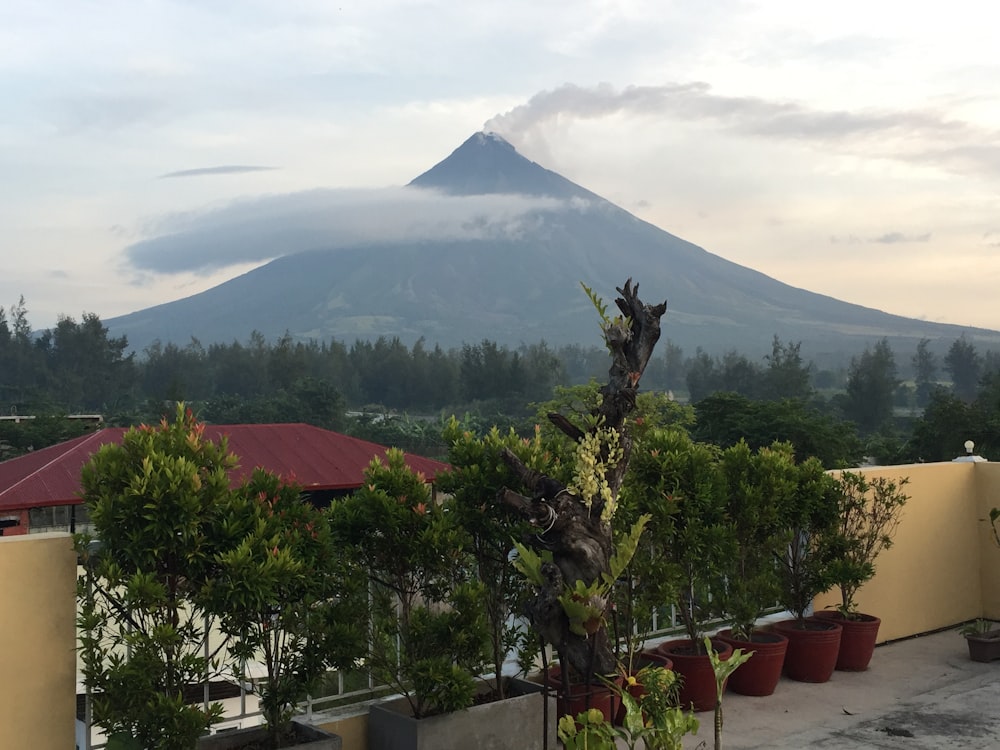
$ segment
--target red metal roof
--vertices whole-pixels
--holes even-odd
[[[365,469],[375,456],[385,456],[387,447],[305,424],[206,425],[204,437],[216,441],[223,435],[227,436],[229,450],[239,458],[239,465],[231,474],[232,485],[237,485],[258,466],[295,481],[306,490],[349,490],[361,486]],[[77,504],[81,502],[80,474],[82,466],[102,444],[121,442],[125,428],[107,428],[0,463],[0,511]],[[406,453],[406,460],[411,469],[422,472],[430,482],[448,464]]]

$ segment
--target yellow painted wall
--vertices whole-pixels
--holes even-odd
[[[320,728],[338,735],[342,738],[342,750],[368,750],[368,718],[367,711],[361,714],[326,722],[320,721],[315,722]]]
[[[988,509],[1000,505],[1000,463],[940,463],[866,469],[865,474],[894,478],[910,476],[906,491],[910,496],[892,547],[876,560],[876,577],[862,588],[857,599],[861,610],[883,618],[879,641],[892,640],[944,627],[981,616],[1000,620],[1000,551],[989,532]],[[75,561],[70,535],[60,533],[0,538],[0,660],[5,678],[0,681],[0,747],[62,750],[73,747],[75,706]],[[344,750],[367,749],[367,714],[318,723],[344,737]],[[816,599],[817,610],[838,603],[840,593],[836,589]]]
[[[66,533],[41,534],[0,538],[0,661],[3,676],[0,680],[0,747],[39,750],[68,750],[75,745],[75,581],[76,559],[71,536]]]
[[[1000,463],[975,463],[976,494],[978,502],[977,511],[977,526],[980,536],[981,560],[980,574],[982,593],[982,609],[981,616],[994,620],[1000,621],[1000,549],[993,535],[989,521],[989,511],[995,507],[1000,507]]]
[[[860,469],[866,476],[883,476],[893,479],[909,475],[910,483],[903,489],[909,496],[892,546],[875,560],[876,576],[861,588],[857,600],[860,611],[880,617],[883,621],[878,635],[880,643],[945,627],[980,616],[982,612],[983,583],[980,574],[983,534],[978,472],[985,464],[951,462]],[[819,610],[839,603],[839,588],[816,598],[815,608]],[[995,477],[991,478],[1000,488],[1000,474]]]

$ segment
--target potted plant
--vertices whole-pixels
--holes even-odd
[[[881,551],[890,547],[904,506],[908,498],[902,489],[910,481],[905,477],[895,480],[884,477],[869,478],[860,473],[845,471],[838,476],[839,491],[837,495],[838,522],[827,538],[831,556],[830,580],[841,589],[841,603],[835,611],[819,612],[817,616],[835,618],[843,629],[836,669],[850,671],[863,671],[868,668],[874,649],[881,620],[877,616],[858,612],[855,598],[860,587],[873,577],[875,572],[874,562]]]
[[[220,631],[230,638],[228,656],[234,679],[239,680],[248,673],[247,665],[259,661],[264,666],[263,677],[249,679],[259,696],[265,726],[212,735],[199,741],[202,750],[224,750],[247,747],[272,750],[293,745],[317,749],[339,747],[339,738],[291,720],[296,705],[316,686],[329,668],[346,668],[365,653],[364,617],[367,595],[360,569],[353,566],[342,548],[332,542],[327,514],[302,498],[300,488],[258,468],[240,489],[230,520],[239,543],[218,557],[218,572],[209,589],[210,610],[218,619]]]
[[[775,560],[782,552],[785,541],[780,524],[780,508],[795,494],[797,474],[792,446],[787,443],[778,443],[753,452],[743,440],[723,452],[721,462],[727,488],[727,515],[737,541],[735,554],[723,588],[720,593],[722,607],[732,625],[717,636],[744,653],[754,654],[754,658],[731,674],[729,688],[742,695],[765,696],[773,693],[781,676],[788,640],[779,633],[757,629],[756,624],[767,608],[772,607],[779,599],[780,586]]]
[[[482,602],[483,584],[472,581],[472,566],[468,554],[469,538],[445,504],[435,500],[423,477],[408,469],[401,450],[391,449],[384,462],[375,458],[366,470],[364,487],[332,507],[331,520],[335,542],[352,549],[367,571],[372,601],[370,616],[370,647],[364,662],[377,681],[402,697],[370,706],[368,731],[370,743],[384,750],[429,744],[439,747],[475,746],[479,740],[458,732],[449,720],[473,706],[477,691],[476,675],[480,674],[487,657],[488,635]],[[483,722],[468,722],[473,730],[483,729]]]
[[[714,709],[714,744],[715,750],[722,750],[723,708],[723,698],[729,678],[754,657],[755,653],[749,653],[737,648],[726,658],[722,658],[715,650],[710,639],[706,635],[705,642],[705,647],[708,652],[716,686],[716,701]]]
[[[783,673],[794,680],[809,682],[825,682],[830,678],[836,665],[842,629],[838,623],[807,618],[815,596],[831,587],[829,550],[822,540],[837,525],[837,482],[825,472],[818,459],[809,458],[798,465],[796,488],[781,507],[781,520],[785,533],[786,547],[778,557],[780,581],[780,599],[783,606],[794,615],[794,619],[775,623],[772,628],[789,639]]]
[[[654,629],[654,613],[677,598],[679,571],[663,547],[671,535],[666,530],[670,528],[674,508],[665,503],[640,506],[627,500],[628,492],[623,488],[623,501],[616,516],[616,525],[633,524],[643,516],[649,519],[630,564],[612,589],[612,628],[616,641],[622,649],[621,662],[626,685],[632,685],[633,694],[642,687],[628,680],[650,665],[670,669],[674,666],[670,658],[645,645]],[[620,723],[625,720],[626,706],[620,703],[616,722]]]
[[[496,679],[502,675],[510,654],[527,648],[526,635],[516,618],[527,595],[526,581],[509,562],[515,541],[531,531],[528,524],[504,505],[493,502],[501,488],[517,486],[517,479],[500,457],[504,449],[514,451],[526,465],[542,470],[545,454],[539,430],[531,439],[523,439],[511,429],[505,434],[495,427],[480,437],[452,417],[445,426],[443,436],[448,446],[449,469],[438,474],[435,480],[437,489],[448,496],[448,512],[466,534],[475,577],[484,584],[484,613],[489,635],[490,666]],[[498,699],[506,698],[508,681],[501,679],[492,685]]]
[[[186,687],[203,684],[214,671],[215,653],[205,654],[207,589],[217,570],[217,555],[227,552],[233,540],[227,529],[234,501],[227,472],[237,461],[222,440],[218,444],[203,438],[203,427],[183,405],[178,405],[174,421],[127,430],[120,444],[104,444],[82,469],[81,486],[95,537],[78,534],[76,541],[82,572],[78,589],[80,657],[85,684],[94,694],[94,721],[108,732],[109,745],[155,747],[167,750],[191,750],[199,736],[221,718],[221,706],[187,702],[184,697]]]
[[[975,661],[988,662],[1000,657],[1000,629],[994,628],[992,621],[984,618],[978,618],[962,626],[960,632],[967,641],[970,659]],[[990,531],[996,544],[1000,547],[1000,508],[994,507],[989,511]]]
[[[483,584],[482,606],[488,633],[490,678],[482,681],[475,710],[484,726],[492,725],[509,734],[511,743],[527,749],[539,741],[549,701],[538,684],[519,679],[533,667],[540,645],[518,617],[529,591],[527,581],[510,563],[515,540],[531,532],[530,526],[517,514],[495,500],[501,488],[518,486],[518,479],[500,456],[504,450],[511,450],[528,466],[541,470],[549,457],[538,427],[531,438],[523,438],[510,429],[505,433],[494,427],[481,437],[453,417],[445,425],[443,436],[448,446],[449,470],[439,473],[435,480],[437,489],[448,496],[447,512],[467,535],[472,568],[476,578]],[[519,711],[521,719],[515,722],[504,722],[505,713]],[[517,654],[517,671],[510,675],[511,654]],[[549,722],[546,730],[553,745],[556,738]]]
[[[661,513],[670,513],[670,524],[658,529],[664,555],[675,567],[679,576],[677,611],[684,625],[687,638],[668,641],[656,648],[657,652],[669,658],[683,678],[680,699],[684,706],[692,705],[696,711],[713,710],[715,703],[715,680],[703,639],[708,621],[721,615],[719,594],[725,586],[725,575],[736,552],[735,538],[726,517],[724,479],[720,470],[718,450],[713,446],[693,442],[685,431],[675,428],[653,430],[634,450],[629,479],[629,494],[640,507],[661,505]],[[726,659],[732,650],[728,644],[718,641],[712,645]]]
[[[633,675],[621,674],[621,681],[609,682],[609,687],[617,692],[625,708],[625,719],[616,727],[598,710],[594,708],[560,718],[558,730],[559,739],[567,750],[615,750],[621,741],[631,750],[641,742],[643,747],[653,750],[682,750],[684,736],[698,732],[699,722],[692,712],[686,711],[677,705],[679,680],[672,670],[649,664]],[[643,689],[638,692],[628,689],[640,684]]]
[[[967,641],[970,659],[979,662],[989,662],[1000,658],[1000,629],[996,629],[990,620],[979,618],[963,626],[960,631]]]

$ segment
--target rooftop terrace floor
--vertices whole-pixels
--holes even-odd
[[[799,683],[782,678],[773,696],[747,697],[727,692],[724,698],[723,747],[727,750],[800,750],[804,748],[936,750],[940,749],[983,750],[1000,748],[1000,662],[982,663],[970,661],[964,638],[954,629],[878,646],[868,671],[860,673],[836,672],[828,683],[820,684]],[[705,748],[714,748],[712,712],[698,714],[702,725],[697,735],[685,739],[684,750],[693,750],[705,741]]]

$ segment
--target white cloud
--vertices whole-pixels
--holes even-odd
[[[462,197],[445,196],[426,189],[400,188],[363,191],[327,189],[245,199],[211,210],[175,214],[151,221],[144,229],[148,237],[130,245],[125,252],[130,265],[139,270],[157,273],[173,273],[220,269],[240,264],[260,262],[284,255],[319,248],[327,249],[384,242],[516,236],[532,212],[560,209],[565,205],[555,200],[502,195]]]
[[[0,126],[0,213],[7,274],[0,278],[0,305],[24,294],[37,325],[53,324],[58,313],[90,310],[107,317],[171,299],[225,278],[211,268],[239,261],[228,274],[277,252],[260,239],[299,246],[336,226],[342,236],[362,237],[361,219],[407,231],[460,227],[476,211],[461,202],[440,218],[388,192],[353,190],[403,184],[441,159],[496,113],[508,113],[492,123],[529,157],[664,228],[729,258],[800,286],[900,313],[1000,328],[1000,304],[981,287],[993,272],[1000,190],[1000,115],[994,13],[980,2],[954,0],[948,7],[854,0],[824,5],[793,0],[709,0],[697,4],[651,0],[457,3],[443,0],[373,0],[363,3],[158,0],[153,3],[52,1],[8,4],[0,12],[0,98],[7,104]],[[157,180],[164,174],[214,165],[273,165],[271,171],[218,171],[210,178]],[[908,257],[907,273],[866,276],[871,250]],[[930,259],[967,258],[977,271],[940,280]],[[262,231],[268,217],[281,226],[298,225],[300,236]],[[391,223],[374,206],[383,199],[393,208]],[[130,258],[146,269],[137,287]],[[829,242],[852,236],[881,243]],[[148,269],[190,269],[165,276]]]

